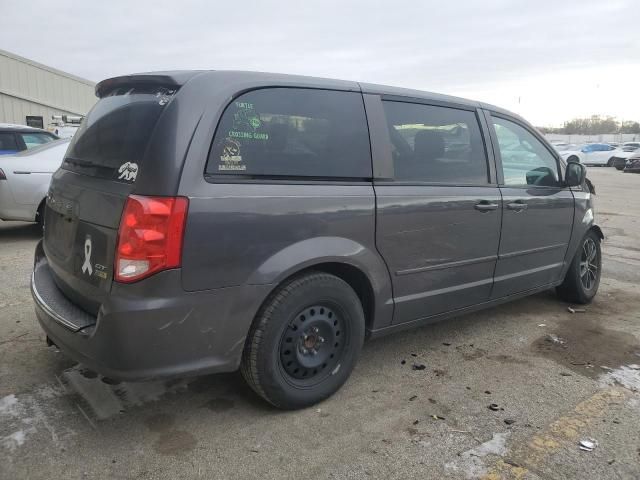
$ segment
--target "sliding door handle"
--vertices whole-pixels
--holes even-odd
[[[529,207],[528,206],[524,201],[520,200],[515,201],[507,204],[507,208],[510,210],[513,210],[517,212],[525,210]]]
[[[475,209],[482,212],[486,212],[494,210],[498,210],[499,206],[498,204],[483,200],[474,206]]]

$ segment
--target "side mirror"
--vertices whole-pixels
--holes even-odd
[[[582,185],[585,180],[586,176],[586,168],[582,164],[574,162],[569,162],[566,167],[565,178],[565,182],[567,186],[572,187],[576,187]]]

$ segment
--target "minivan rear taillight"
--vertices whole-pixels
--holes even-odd
[[[126,201],[119,228],[115,259],[115,280],[119,282],[133,282],[149,276],[162,270],[180,267],[181,263],[182,246],[186,215],[188,208],[188,199],[184,197],[155,197],[130,195]]]

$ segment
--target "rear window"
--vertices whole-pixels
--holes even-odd
[[[356,179],[372,177],[368,131],[362,97],[359,93],[293,88],[268,88],[249,92],[235,99],[226,109],[221,119],[210,151],[206,174],[220,176],[267,177],[277,178],[302,177]]]
[[[175,90],[162,87],[122,87],[114,90],[100,100],[83,120],[80,127],[73,137],[63,164],[62,168],[89,175],[124,181],[131,180],[127,173],[140,168],[150,137],[163,110],[174,94]]]

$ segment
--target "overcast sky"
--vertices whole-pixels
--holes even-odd
[[[94,81],[121,74],[157,70],[186,69],[241,69],[303,74],[373,82],[434,91],[487,101],[520,113],[537,125],[557,125],[573,117],[599,114],[640,121],[640,0],[562,0],[346,1],[189,1],[170,2],[154,1],[23,1],[1,0],[0,48]]]

